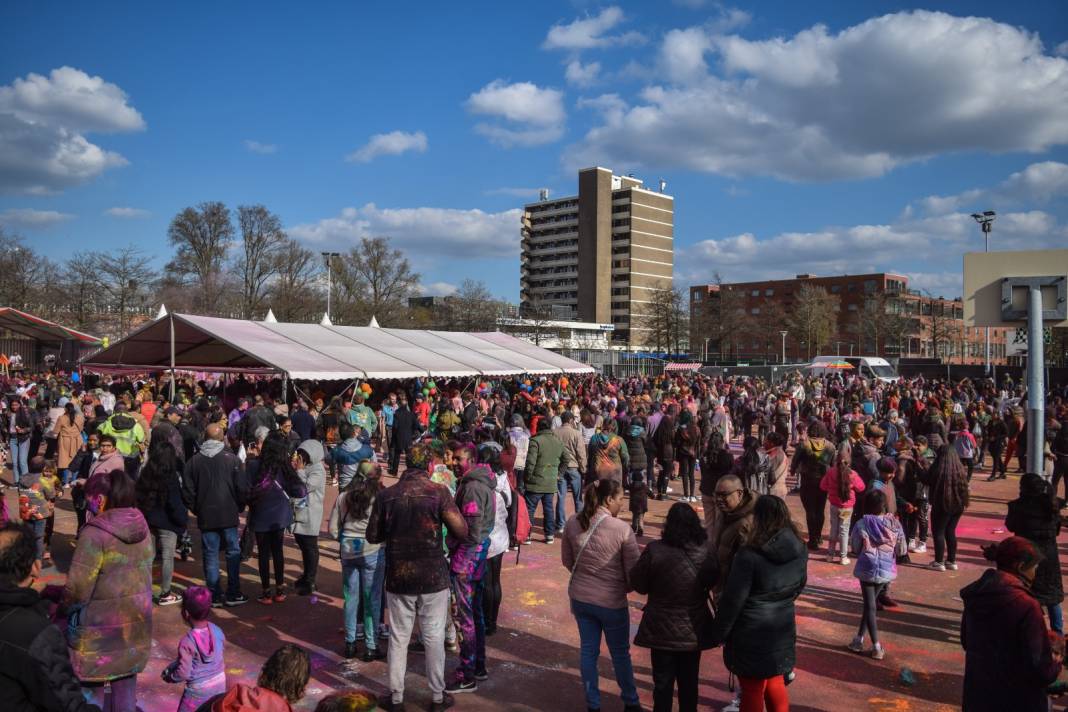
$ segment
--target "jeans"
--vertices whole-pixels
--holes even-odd
[[[261,587],[266,591],[270,584],[270,565],[273,560],[276,587],[281,588],[284,584],[284,529],[276,529],[268,531],[255,533],[258,556],[258,565]]]
[[[588,708],[601,709],[598,664],[602,634],[608,647],[624,705],[639,705],[629,648],[630,621],[628,608],[612,609],[571,599],[571,609],[580,631],[580,668]]]
[[[1049,618],[1049,628],[1054,631],[1063,635],[1063,613],[1061,604],[1054,604],[1046,607]]]
[[[20,442],[17,438],[10,438],[9,444],[12,461],[12,466],[14,482],[17,486],[22,475],[28,474],[28,461],[30,449],[30,439],[25,439]]]
[[[106,694],[105,684],[83,684],[82,689],[83,695],[88,702],[100,708],[102,712],[130,712],[136,709],[136,674],[116,679],[110,681],[110,694]]]
[[[800,498],[805,511],[807,530],[807,538],[810,548],[818,548],[822,543],[822,533],[825,523],[825,512],[827,501],[827,493],[819,487],[819,482],[802,476]],[[832,528],[835,523],[832,519]]]
[[[525,492],[524,497],[527,507],[530,520],[533,525],[533,523],[538,504],[541,503],[544,517],[544,531],[547,538],[554,536],[555,529],[553,497],[553,493],[539,493]]]
[[[558,529],[562,529],[567,519],[566,515],[565,500],[569,489],[571,490],[576,514],[582,509],[582,485],[581,476],[578,470],[569,468],[563,471],[557,481],[558,487],[555,515],[555,524]]]
[[[303,571],[299,581],[304,584],[310,587],[314,587],[316,583],[319,560],[318,535],[294,534],[294,538],[300,550],[301,554]]]
[[[683,497],[690,497],[694,495],[695,487],[695,458],[687,454],[680,452],[677,459],[679,466],[679,475],[682,482],[683,492]]]
[[[857,637],[863,640],[866,631],[874,645],[879,642],[876,616],[877,610],[877,600],[885,594],[888,584],[884,583],[880,584],[860,581],[863,603],[863,608],[861,620],[857,633]]]
[[[935,552],[935,561],[944,563],[949,562],[955,562],[957,549],[956,528],[963,513],[947,513],[937,510],[932,510],[932,536],[934,540]]]
[[[387,593],[387,605],[390,617],[390,633],[388,662],[389,684],[392,701],[398,703],[403,701],[408,649],[414,623],[418,616],[424,650],[426,676],[433,700],[440,702],[443,698],[445,685],[444,676],[445,653],[444,648],[444,635],[449,616],[450,591],[446,589],[434,593],[406,595]]]
[[[171,592],[174,564],[174,558],[178,537],[177,533],[169,530],[152,528],[153,542],[160,556],[161,562],[160,569],[161,573],[160,580],[160,597]]]
[[[38,561],[43,561],[45,550],[45,541],[46,519],[35,519],[24,522],[31,527],[33,531],[35,539],[36,557]]]
[[[677,682],[678,691],[679,712],[696,712],[698,696],[698,679],[701,651],[676,651],[660,650],[653,648],[651,652],[652,672],[654,688],[653,693],[653,712],[672,712],[673,693]]]
[[[356,642],[358,623],[362,623],[364,630],[364,640],[368,651],[374,651],[377,647],[376,635],[382,616],[382,596],[385,568],[385,549],[381,548],[372,555],[341,559],[343,588],[345,639],[347,643]],[[363,621],[358,620],[362,601]]]
[[[832,550],[835,544],[839,545],[839,554],[847,554],[849,545],[850,524],[853,512],[853,507],[841,507],[831,504],[830,511],[830,529],[828,538]]]
[[[231,597],[240,595],[240,574],[241,556],[237,526],[223,529],[201,530],[202,557],[206,586],[217,600],[223,595],[219,572],[219,550],[224,544],[227,573],[227,581],[226,596]]]

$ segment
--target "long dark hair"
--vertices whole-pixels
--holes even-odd
[[[682,502],[676,502],[671,508],[666,518],[662,534],[661,541],[665,544],[679,548],[684,548],[691,545],[701,546],[707,542],[707,533],[692,506]]]
[[[138,508],[146,512],[155,507],[164,505],[167,499],[170,483],[178,477],[177,453],[170,441],[163,438],[156,438],[151,443],[147,460],[136,483],[136,495]]]
[[[966,471],[957,454],[955,448],[949,445],[942,445],[939,450],[933,468],[931,499],[932,505],[950,513],[963,512],[968,505],[969,499]]]
[[[604,505],[610,499],[622,491],[622,485],[614,479],[600,479],[586,487],[583,494],[583,509],[576,515],[583,531],[588,530],[593,517],[599,507]]]
[[[263,443],[261,451],[258,478],[259,484],[273,477],[281,477],[283,482],[291,483],[299,479],[292,465],[291,459],[288,448],[284,439],[274,430]]]
[[[72,427],[76,427],[76,419],[79,412],[73,402],[68,401],[64,406],[65,414],[69,421],[69,423]]]
[[[343,504],[345,509],[344,518],[346,520],[351,517],[358,521],[364,519],[368,514],[371,504],[381,488],[381,479],[376,476],[367,478],[357,477],[353,478],[342,493],[344,497]]]
[[[762,495],[757,498],[753,511],[753,529],[748,541],[748,545],[759,549],[778,533],[784,529],[789,529],[800,540],[800,532],[797,526],[793,521],[785,501],[774,495]]]

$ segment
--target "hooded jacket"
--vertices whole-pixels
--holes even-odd
[[[961,590],[964,607],[961,625],[961,644],[965,651],[965,668],[963,692],[963,712],[1045,712],[1048,708],[1048,699],[1045,688],[1056,679],[1061,666],[1054,661],[1040,604],[1028,590],[1023,580],[1009,572],[987,569],[979,579]]]
[[[566,457],[563,444],[558,437],[546,429],[529,439],[528,448],[526,456],[524,485],[527,492],[539,494],[556,493],[559,474],[566,461]]]
[[[458,483],[455,499],[458,508],[468,525],[467,536],[459,545],[471,547],[481,544],[490,534],[494,526],[496,515],[496,477],[489,468],[483,465],[477,465],[466,473]]]
[[[62,598],[61,609],[68,615],[68,643],[74,672],[82,682],[103,682],[141,672],[147,663],[151,647],[152,615],[152,576],[153,548],[147,523],[140,511],[134,508],[116,508],[103,511],[88,522],[79,535]]]
[[[794,603],[807,582],[807,552],[804,545],[791,529],[785,528],[776,533],[761,547],[744,546],[734,558],[723,593],[718,602],[716,617],[711,630],[713,643],[725,643],[724,658],[726,667],[740,677],[765,679],[786,673],[795,667],[796,628]]]
[[[172,683],[185,682],[189,690],[205,697],[225,689],[225,672],[224,663],[225,635],[219,627],[210,622],[204,627],[190,629],[179,642],[177,659],[164,670],[163,679]]]
[[[341,444],[334,448],[331,454],[331,460],[341,467],[338,478],[340,490],[344,489],[358,473],[360,463],[374,458],[374,452],[368,442],[360,438],[354,437],[345,440]]]
[[[292,532],[297,535],[318,536],[321,529],[324,510],[325,480],[324,449],[320,441],[309,439],[302,442],[298,449],[305,452],[309,459],[308,465],[296,472],[306,488],[307,521],[294,524]]]
[[[139,453],[139,445],[145,441],[145,432],[139,423],[129,413],[115,413],[97,429],[100,434],[112,435],[116,440],[116,449],[124,456],[129,457]]]
[[[86,702],[70,662],[67,644],[60,629],[52,623],[48,616],[48,604],[31,588],[1,586],[0,591],[0,657],[4,662],[0,669],[0,697],[6,710],[13,712],[99,712],[99,708]]]
[[[1005,520],[1006,529],[1019,536],[1029,539],[1044,556],[1039,563],[1030,591],[1041,604],[1046,606],[1057,605],[1064,600],[1063,586],[1057,538],[1060,532],[1060,515],[1049,494],[1047,490],[1022,496],[1008,503],[1008,513]],[[1033,474],[1024,477],[1039,479],[1047,489],[1045,482]]]
[[[893,514],[877,515],[868,514],[863,516],[852,529],[850,536],[850,549],[856,557],[854,576],[862,582],[882,584],[892,581],[897,578],[896,549],[905,536],[899,520]]]
[[[239,522],[238,515],[244,508],[249,495],[248,480],[237,456],[225,449],[221,441],[205,440],[200,449],[184,466],[182,498],[188,508],[197,516],[199,529],[204,530],[223,529],[237,527]]]
[[[208,709],[212,712],[291,712],[292,708],[285,698],[269,689],[239,684],[233,687],[224,695],[214,699]]]
[[[745,491],[741,502],[735,510],[730,512],[721,512],[714,522],[710,535],[710,547],[716,558],[720,574],[715,589],[717,594],[723,590],[735,555],[745,543],[751,530],[756,497],[752,492]]]

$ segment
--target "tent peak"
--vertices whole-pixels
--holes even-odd
[[[270,307],[264,319],[264,322],[271,323],[278,323],[273,311]]]
[[[372,317],[368,325],[368,327],[373,328],[380,328],[380,326],[375,316],[373,314]]]
[[[329,314],[325,313],[324,314],[320,322],[320,325],[325,326],[332,326],[332,323],[329,317]]]
[[[157,320],[165,317],[169,314],[164,304],[162,302],[156,317]]]

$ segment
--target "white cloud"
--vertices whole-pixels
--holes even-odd
[[[675,263],[677,267],[676,278],[685,283],[708,283],[716,271],[730,281],[784,278],[803,273],[826,275],[887,271],[906,274],[915,288],[926,288],[950,298],[961,294],[962,253],[983,249],[982,235],[967,209],[947,203],[941,212],[915,217],[908,210],[892,223],[836,226],[809,232],[786,232],[763,238],[750,233],[705,240],[691,246],[678,248]],[[1068,227],[1050,213],[1029,206],[1025,209],[999,213],[991,246],[992,250],[1038,249],[1060,247],[1068,242]],[[1019,174],[1015,174],[999,185],[1011,184]]]
[[[387,236],[397,248],[453,257],[459,254],[483,257],[516,257],[519,252],[519,233],[521,210],[512,209],[496,213],[488,213],[478,209],[467,210],[421,207],[413,208],[381,209],[371,202],[360,208],[346,207],[339,216],[288,228],[289,235],[310,243],[326,244],[343,249],[355,245],[364,237]]]
[[[9,208],[0,213],[0,224],[12,227],[19,227],[31,229],[40,229],[49,228],[72,219],[74,215],[51,210],[40,210],[27,208],[23,209]]]
[[[599,77],[602,68],[600,62],[592,62],[584,64],[579,60],[575,59],[567,64],[565,72],[565,77],[568,83],[582,87],[588,87],[595,83]]]
[[[449,296],[455,294],[458,290],[458,286],[448,282],[439,281],[426,284],[419,284],[416,288],[420,295],[425,296]]]
[[[541,47],[549,50],[558,49],[574,51],[620,45],[635,45],[644,44],[646,39],[641,33],[633,31],[615,35],[606,34],[624,20],[623,11],[617,6],[609,6],[595,16],[577,19],[567,24],[556,24],[551,27]]]
[[[566,117],[562,91],[550,88],[542,88],[530,82],[508,83],[498,78],[470,96],[465,104],[471,113],[495,117],[504,120],[503,124],[478,123],[474,129],[494,142],[507,147],[514,145],[532,146],[552,142],[562,137]]]
[[[373,135],[365,145],[346,156],[346,161],[366,163],[371,161],[380,156],[398,155],[411,151],[424,154],[428,147],[428,141],[425,133],[421,131],[410,133],[398,130],[387,133]]]
[[[144,218],[152,215],[148,210],[130,207],[113,207],[104,211],[104,214],[108,216],[123,219],[135,219]]]
[[[268,155],[276,153],[278,148],[276,144],[269,144],[249,139],[245,139],[243,143],[247,151],[257,154]]]
[[[1055,47],[1053,53],[1058,56],[1068,57],[1068,41],[1064,41]]]
[[[145,123],[140,113],[127,103],[127,95],[117,86],[75,68],[65,66],[53,70],[48,78],[32,72],[24,79],[18,78],[11,85],[0,87],[0,113],[9,113],[28,123],[61,126],[78,131],[119,132],[144,130]]]
[[[667,32],[659,56],[670,83],[647,86],[625,114],[595,127],[569,155],[568,164],[687,169],[733,176],[769,175],[789,180],[813,181],[879,176],[901,164],[955,151],[1039,152],[1068,141],[1068,60],[1046,54],[1036,34],[988,19],[919,11],[877,17],[833,34],[819,25],[789,37],[755,41],[735,35],[717,35],[707,26]]]
[[[123,132],[143,130],[146,124],[140,113],[128,103],[127,95],[117,86],[68,66],[52,70],[48,77],[32,73],[0,88],[0,193],[50,194],[90,180],[109,168],[126,165],[127,161],[117,153],[106,150],[88,141],[84,134],[90,132]]]
[[[954,195],[942,196],[934,195],[918,200],[916,205],[924,214],[938,214],[953,210],[976,211],[991,207],[1012,206],[1027,202],[1043,204],[1057,198],[1068,197],[1068,164],[1054,161],[1032,163],[1021,171],[1012,174],[997,186],[989,189],[970,189]]]

